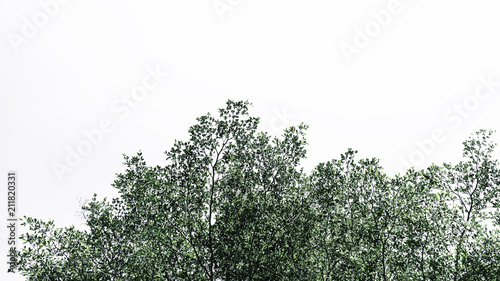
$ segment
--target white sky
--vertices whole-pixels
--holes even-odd
[[[389,174],[397,173],[404,161],[421,168],[433,163],[460,161],[463,141],[472,133],[481,128],[498,130],[500,93],[500,53],[498,1],[434,1],[386,0],[328,1],[324,0],[284,1],[207,0],[203,1],[117,0],[55,1],[0,0],[0,173],[2,177],[1,207],[6,205],[6,171],[15,170],[19,176],[18,214],[54,220],[58,226],[80,225],[82,221],[77,216],[79,198],[88,199],[96,192],[100,198],[116,196],[116,192],[110,185],[118,173],[124,170],[122,154],[133,155],[141,149],[149,165],[164,164],[164,151],[169,150],[175,139],[186,139],[188,127],[196,123],[195,118],[224,106],[227,99],[248,99],[254,104],[249,113],[261,117],[261,128],[277,136],[285,126],[308,123],[308,159],[302,163],[308,172],[318,163],[336,158],[350,147],[360,151],[360,157],[378,157]],[[92,151],[59,180],[53,168],[55,162],[66,166],[67,148],[75,149],[87,140],[81,131],[94,131],[105,120],[115,128],[93,146]],[[120,98],[143,84],[145,79],[150,89],[135,108],[126,107]],[[149,78],[147,67],[170,73],[169,77],[159,77],[160,84]],[[430,138],[436,130],[443,136],[421,148],[415,143]],[[7,230],[2,226],[0,250],[5,259]],[[493,81],[490,93],[480,82],[480,78]],[[214,4],[232,9],[216,11]],[[2,277],[7,268],[2,261],[0,268]],[[341,46],[355,52],[346,56]],[[493,136],[500,143],[500,132]],[[473,96],[477,88],[481,99]],[[39,3],[57,3],[44,7]],[[120,111],[129,108],[130,115]]]

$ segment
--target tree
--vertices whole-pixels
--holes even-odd
[[[63,252],[67,250],[77,252],[91,247],[98,246],[91,254],[93,266],[82,266],[83,270],[104,272],[106,280],[286,280],[307,280],[312,265],[308,261],[308,246],[312,221],[308,216],[308,206],[303,198],[302,183],[305,177],[302,171],[298,169],[299,162],[305,155],[304,125],[287,129],[281,139],[257,132],[258,118],[248,117],[248,102],[238,102],[228,101],[226,108],[218,110],[221,118],[217,119],[208,114],[197,119],[198,123],[189,129],[190,141],[176,141],[173,148],[166,152],[168,165],[149,168],[140,153],[132,157],[125,156],[126,173],[120,174],[113,185],[119,190],[121,196],[110,204],[93,199],[91,203],[84,207],[89,232],[79,232],[83,239],[77,239],[74,245],[69,245],[68,239],[62,241],[54,248]],[[20,269],[37,279],[48,275],[34,269],[47,265],[28,249],[21,254]],[[54,252],[47,260],[59,261],[59,252]],[[35,247],[45,247],[32,240],[25,240]],[[59,262],[65,265],[69,262],[69,258]],[[70,275],[63,275],[62,279],[66,280]],[[40,231],[35,225],[33,231]]]
[[[426,171],[416,171],[411,169],[404,175],[391,179],[384,173],[377,159],[361,159],[356,163],[354,159],[357,151],[349,150],[338,159],[318,165],[311,175],[311,182],[313,205],[317,213],[316,229],[312,239],[317,249],[314,253],[316,262],[322,280],[440,280],[432,276],[439,272],[440,277],[447,271],[448,264],[446,251],[447,243],[445,229],[448,210],[445,193],[433,190],[434,184],[432,176],[436,169],[430,168]]]
[[[53,221],[44,222],[33,218],[24,218],[23,224],[29,226],[29,231],[21,236],[26,245],[18,255],[18,269],[32,280],[339,280],[497,280],[500,272],[500,234],[498,230],[486,230],[485,223],[489,220],[500,226],[500,171],[497,161],[492,159],[494,145],[490,140],[491,132],[479,131],[463,144],[465,160],[454,166],[445,164],[417,171],[411,167],[405,174],[388,177],[376,158],[355,160],[357,151],[350,149],[337,159],[318,164],[309,176],[299,166],[306,153],[305,124],[285,129],[281,138],[271,138],[268,134],[257,131],[259,119],[248,115],[249,102],[229,100],[216,119],[209,113],[196,119],[197,123],[189,128],[190,138],[186,141],[176,141],[171,149],[165,152],[167,163],[163,166],[148,166],[141,152],[131,157],[124,155],[126,169],[112,184],[120,193],[119,198],[98,200],[96,195],[82,207],[86,230],[55,227]]]
[[[497,160],[492,159],[492,153],[496,145],[489,140],[494,131],[481,130],[462,143],[464,146],[463,155],[468,161],[462,161],[454,166],[448,163],[443,165],[442,169],[438,175],[440,178],[441,188],[449,192],[452,196],[454,204],[452,211],[455,217],[455,221],[452,226],[456,239],[451,249],[454,253],[454,265],[453,280],[469,280],[464,277],[466,272],[469,253],[465,248],[472,247],[471,243],[485,239],[485,226],[480,224],[488,219],[492,218],[491,213],[488,209],[492,207],[499,195],[500,187],[500,171]]]

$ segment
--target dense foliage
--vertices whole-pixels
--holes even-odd
[[[46,222],[32,218],[25,218],[23,224],[29,226],[29,231],[21,236],[27,246],[18,254],[19,268],[30,280],[387,280],[500,280],[500,235],[496,228],[500,223],[500,169],[496,160],[491,157],[494,145],[490,140],[492,132],[479,131],[464,142],[463,161],[455,165],[445,164],[418,171],[411,169],[404,174],[391,177],[385,174],[377,159],[356,159],[356,151],[350,149],[338,159],[317,165],[310,175],[305,174],[298,164],[306,156],[305,125],[287,128],[279,139],[257,131],[259,119],[248,115],[248,102],[228,101],[219,118],[208,115],[197,118],[198,123],[189,129],[189,141],[176,141],[172,149],[166,152],[167,165],[152,167],[147,165],[141,153],[131,157],[125,156],[126,171],[118,176],[113,185],[121,196],[110,201],[94,198],[82,207],[87,230],[55,227],[53,221]]]

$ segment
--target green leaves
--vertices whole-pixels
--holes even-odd
[[[175,142],[172,148],[166,152],[167,165],[154,167],[148,166],[141,152],[133,156],[124,156],[126,169],[112,184],[120,193],[120,198],[98,200],[96,195],[81,208],[87,230],[81,231],[74,228],[56,228],[53,221],[44,222],[33,218],[23,218],[23,225],[29,226],[29,231],[21,237],[27,246],[19,254],[19,268],[31,280],[493,280],[499,275],[500,241],[498,231],[486,231],[484,225],[488,219],[500,224],[499,199],[500,172],[497,161],[491,157],[495,145],[490,142],[492,131],[480,131],[464,142],[464,161],[455,165],[445,164],[418,171],[410,169],[403,175],[388,177],[377,159],[356,159],[357,151],[350,149],[338,159],[318,164],[309,176],[300,167],[300,162],[306,155],[305,124],[286,128],[280,138],[271,138],[268,134],[257,131],[259,119],[248,115],[249,101],[229,101],[216,118],[209,114],[197,118],[197,123],[189,128],[189,140]]]

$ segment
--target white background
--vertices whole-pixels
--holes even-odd
[[[417,1],[359,0],[355,1],[225,0],[170,1],[66,0],[44,7],[52,1],[0,0],[0,161],[2,218],[6,217],[7,170],[16,170],[19,177],[18,215],[55,220],[57,226],[83,225],[78,216],[80,202],[97,193],[100,198],[117,196],[111,185],[117,174],[124,170],[122,153],[133,155],[141,149],[149,165],[165,164],[163,151],[169,150],[175,139],[186,140],[188,127],[196,122],[195,118],[223,107],[227,99],[248,100],[253,103],[249,114],[261,117],[261,129],[277,136],[284,127],[303,122],[310,125],[308,132],[308,158],[302,164],[308,173],[317,163],[337,158],[350,147],[360,151],[359,157],[378,157],[389,175],[397,173],[405,162],[423,169],[432,163],[456,162],[461,159],[462,141],[479,129],[499,129],[500,86],[496,85],[490,93],[483,88],[479,78],[500,81],[500,4],[496,1]],[[82,132],[98,129],[102,120],[109,120],[115,129],[104,136],[80,162],[59,178],[53,165],[67,165],[68,149],[74,149],[87,139]],[[147,67],[171,73],[125,116],[113,108],[113,104],[122,106],[122,96],[126,96],[148,76]],[[6,260],[7,228],[1,227],[1,260]],[[18,280],[12,275],[5,276],[6,263],[2,262],[0,280]],[[430,140],[436,130],[443,136],[438,140]],[[356,52],[350,55],[345,54],[346,45]],[[476,89],[484,96],[480,99],[474,96]],[[494,135],[495,142],[500,142],[500,132]],[[464,107],[462,114],[454,111]]]

